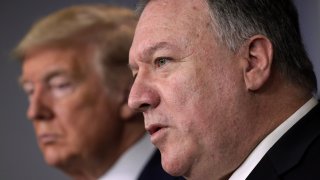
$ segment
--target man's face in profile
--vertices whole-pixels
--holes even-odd
[[[191,179],[201,179],[202,172],[209,172],[218,176],[229,173],[228,171],[234,168],[232,163],[236,148],[242,145],[238,143],[238,137],[248,135],[239,127],[245,127],[238,118],[243,114],[238,108],[243,106],[241,99],[246,92],[241,76],[242,68],[237,55],[232,53],[216,39],[209,7],[206,1],[192,0],[185,1],[181,0],[162,0],[160,1],[150,1],[142,13],[138,23],[130,53],[129,63],[135,78],[129,97],[129,106],[144,113],[145,126],[151,135],[151,140],[160,150],[162,157],[162,165],[169,174],[177,176],[183,175]]]
[[[115,95],[110,95],[108,90],[103,83],[101,76],[96,72],[94,62],[84,50],[72,49],[44,48],[33,51],[26,56],[22,64],[22,72],[21,83],[23,88],[27,94],[29,99],[29,105],[27,115],[34,125],[37,141],[46,161],[49,165],[60,166],[68,165],[72,160],[79,163],[84,159],[98,160],[103,157],[108,155],[112,157],[116,150],[119,139],[119,134],[121,126],[119,119],[119,111],[121,103]]]

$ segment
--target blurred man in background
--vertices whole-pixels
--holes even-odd
[[[142,116],[132,111],[127,104],[128,93],[132,82],[131,74],[127,66],[129,49],[132,41],[136,20],[133,12],[128,9],[104,5],[82,5],[64,9],[49,15],[36,23],[26,35],[15,50],[16,57],[21,60],[22,67],[21,84],[29,99],[28,117],[33,123],[37,140],[46,162],[51,166],[57,167],[74,179],[106,179],[117,180],[148,179],[175,179],[163,171],[160,162],[160,154],[149,141],[144,129]]]

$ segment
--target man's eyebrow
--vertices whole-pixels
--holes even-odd
[[[152,55],[158,50],[167,49],[177,50],[177,47],[165,41],[163,41],[153,44],[146,48],[142,51],[143,55],[151,56]]]
[[[179,49],[175,46],[165,41],[161,41],[154,44],[152,44],[141,51],[137,57],[139,58],[141,62],[147,61],[148,58],[145,57],[152,57],[152,56],[156,51],[161,50],[169,50],[175,51]],[[131,64],[130,61],[128,65],[131,70],[133,70],[137,69],[137,66],[135,64]]]
[[[53,70],[52,70],[47,73],[41,78],[40,79],[41,82],[48,82],[53,78],[59,76],[65,75],[69,74],[65,71],[60,69],[55,69]],[[25,82],[26,83],[30,81],[26,79],[22,76],[21,75],[18,79],[18,83],[22,86]]]
[[[67,74],[67,72],[63,70],[59,69],[60,70],[54,70],[46,74],[43,79],[44,82],[48,82],[53,78],[58,76],[62,76]]]

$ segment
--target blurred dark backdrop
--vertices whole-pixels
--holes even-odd
[[[17,81],[20,72],[20,68],[18,63],[9,57],[9,53],[28,30],[32,23],[44,15],[66,6],[83,3],[107,3],[134,8],[137,0],[56,0],[52,1],[34,0],[23,1],[13,0],[1,0],[0,7],[0,20],[1,24],[0,31],[0,179],[9,180],[19,180],[23,179],[30,180],[58,180],[69,179],[59,171],[46,165],[38,148],[35,140],[32,125],[25,117],[25,111],[27,107],[27,100],[23,93],[19,88]],[[320,84],[320,49],[320,1],[310,0],[295,0],[300,14],[300,22],[304,40],[307,50],[316,70],[318,79],[318,84]]]

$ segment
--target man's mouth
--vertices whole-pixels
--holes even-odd
[[[163,128],[164,128],[164,126],[159,124],[152,124],[154,125],[150,125],[150,126],[146,128],[149,133],[151,136],[159,131]]]
[[[57,134],[51,133],[44,133],[40,135],[39,134],[38,139],[39,143],[44,144],[50,144],[55,142],[59,137]]]

